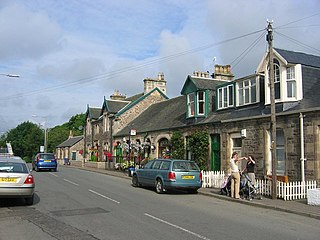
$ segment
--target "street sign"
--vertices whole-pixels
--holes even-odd
[[[40,146],[40,152],[43,153],[44,153],[44,146]]]
[[[130,132],[130,136],[135,136],[136,134],[136,130],[135,129],[131,129]]]

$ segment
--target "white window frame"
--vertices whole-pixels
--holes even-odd
[[[290,99],[296,99],[297,97],[297,84],[296,79],[295,66],[290,66],[292,67],[287,67],[286,72],[287,91],[287,98]]]
[[[205,115],[206,109],[206,92],[204,91],[201,91],[197,92],[197,115],[201,116]],[[203,111],[204,112],[200,113],[200,103],[204,104],[202,106]],[[203,97],[201,98],[203,99],[200,99],[200,95],[201,93]]]
[[[243,106],[256,103],[257,101],[258,103],[258,94],[257,96],[258,88],[257,79],[256,77],[254,78],[246,79],[241,81],[237,83],[237,106]]]
[[[220,87],[218,88],[217,93],[217,99],[218,101],[217,105],[218,109],[223,109],[231,107],[235,106],[234,105],[234,85],[226,85],[228,86]]]
[[[187,105],[188,113],[188,117],[192,117],[195,116],[195,94],[193,93],[191,93],[187,95]],[[192,100],[191,98],[192,96]]]
[[[281,100],[281,95],[282,97],[281,91],[282,87],[281,89],[281,67],[280,63],[278,59],[274,59],[273,61],[274,67],[274,87],[275,95],[274,93],[275,99],[276,100]],[[277,99],[276,92],[277,88],[279,92],[279,96]]]

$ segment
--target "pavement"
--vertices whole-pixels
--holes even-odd
[[[284,212],[291,213],[320,220],[320,205],[307,205],[307,199],[293,200],[289,201],[285,201],[282,199],[273,199],[263,196],[262,195],[262,199],[255,199],[251,200],[241,199],[235,199],[228,196],[222,195],[220,193],[220,189],[212,188],[200,188],[198,191],[199,194],[220,199],[222,200],[236,202],[240,204],[244,204],[260,208],[271,209]],[[128,174],[121,171],[105,169],[101,169],[89,167],[83,166],[85,167],[69,165],[63,167],[72,167],[84,170],[97,172],[103,174],[124,178],[131,179]]]

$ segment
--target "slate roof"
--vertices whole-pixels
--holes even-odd
[[[132,102],[137,100],[144,95],[144,93],[140,93],[135,95],[134,95],[125,99],[127,101],[131,101]]]
[[[199,90],[215,90],[217,86],[231,81],[223,80],[218,80],[210,78],[202,78],[194,76],[188,75],[188,76],[183,87],[181,91],[181,94],[185,94],[189,93],[188,90],[196,91]]]
[[[76,137],[72,137],[63,142],[56,147],[58,148],[67,147],[71,147],[83,139],[83,136],[74,136]]]
[[[87,112],[86,114],[86,118],[89,114],[90,119],[98,119],[100,117],[101,113],[101,108],[91,107],[88,106]]]
[[[110,100],[106,100],[107,108],[108,108],[108,112],[111,113],[115,114],[116,113],[122,109],[130,103],[130,101],[122,101]]]
[[[165,129],[169,129],[177,127],[180,127],[184,125],[185,117],[185,108],[186,110],[185,101],[185,96],[180,96],[175,98],[174,98],[157,103],[152,105],[142,113],[124,128],[119,132],[115,135],[128,135],[129,129],[135,129],[139,132],[145,132]]]
[[[288,63],[301,64],[306,66],[310,66],[320,68],[320,56],[318,56],[307,54],[306,53],[290,51],[281,49],[275,48],[276,52],[278,52]]]

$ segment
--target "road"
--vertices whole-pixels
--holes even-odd
[[[69,239],[103,239],[110,240],[125,239],[136,240],[146,239],[150,240],[167,239],[173,240],[178,239],[189,240],[193,239],[230,240],[235,238],[240,239],[257,239],[261,240],[270,239],[319,239],[319,220],[267,209],[263,209],[201,195],[188,194],[180,192],[158,195],[151,189],[132,187],[129,180],[73,168],[60,167],[58,172],[34,172],[36,183],[36,197],[34,206],[24,206],[22,200],[1,200],[0,207],[0,240]]]

